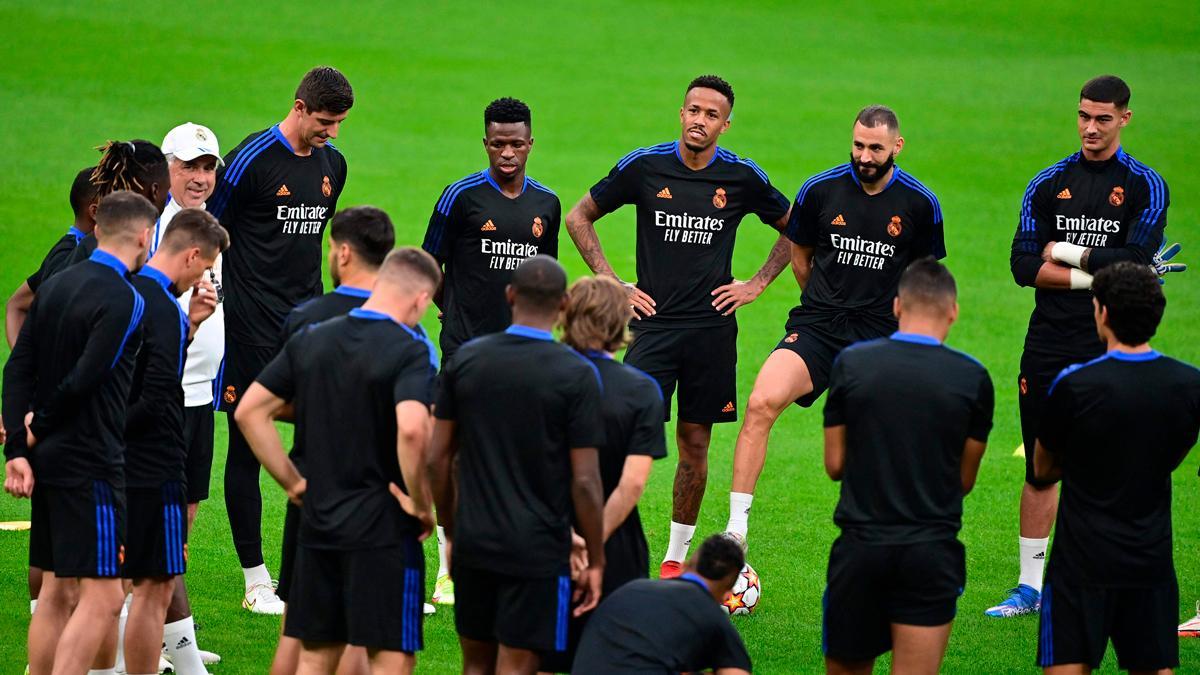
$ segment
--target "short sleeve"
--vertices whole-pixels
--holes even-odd
[[[972,403],[970,420],[968,428],[968,437],[981,442],[986,443],[993,425],[994,403],[994,387],[989,374],[984,369],[981,373],[980,380],[976,397]]]
[[[407,350],[401,366],[396,372],[393,387],[393,405],[397,405],[405,401],[417,401],[427,406],[431,404],[433,399],[433,386],[436,372],[429,358],[425,345],[421,343]]]
[[[283,348],[276,356],[259,374],[255,380],[276,396],[286,401],[291,401],[296,392],[295,367],[293,361],[295,351],[302,348],[298,344],[304,337],[307,331],[301,331],[286,342]]]
[[[588,368],[578,370],[577,383],[573,389],[571,399],[568,406],[569,413],[567,435],[569,448],[596,447],[603,445],[604,437],[601,409],[601,393],[599,375],[593,366],[588,362]]]
[[[624,205],[636,202],[638,195],[638,177],[640,170],[640,163],[638,159],[628,157],[614,166],[607,176],[594,185],[590,190],[590,194],[602,213],[608,213]]]
[[[647,381],[641,389],[637,409],[637,413],[627,453],[629,455],[645,455],[657,459],[666,457],[667,453],[662,393],[656,382]]]
[[[816,191],[805,186],[798,193],[795,201],[784,233],[793,243],[802,246],[815,246],[819,241],[821,230],[819,222],[820,198]]]
[[[847,380],[844,353],[835,359],[831,372],[828,391],[824,409],[824,424],[825,428],[847,425],[845,403]]]
[[[718,633],[710,643],[711,653],[706,665],[714,670],[725,668],[734,668],[752,672],[751,660],[743,641],[732,621],[723,620],[716,623]]]
[[[784,195],[770,183],[768,177],[755,166],[751,166],[755,173],[750,178],[757,189],[751,191],[750,198],[746,210],[757,215],[764,224],[773,225],[781,219],[788,211],[790,203],[786,196]]]
[[[457,184],[453,184],[444,189],[429,219],[422,248],[444,264],[448,259],[461,228],[461,220],[458,197],[461,190],[456,189]]]

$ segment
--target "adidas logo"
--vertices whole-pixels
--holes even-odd
[[[663,199],[671,199],[673,198],[669,188],[665,187],[660,191],[658,192],[656,196]]]
[[[191,641],[184,635],[178,642],[175,647],[176,651],[187,647],[191,645]]]
[[[841,214],[839,214],[831,221],[831,225],[840,226],[845,226],[846,222]]]
[[[276,196],[282,197],[283,196],[290,196],[291,193],[286,184],[282,184],[276,193]]]
[[[1039,552],[1033,556],[1033,559],[1038,560],[1044,560],[1046,556],[1045,557],[1045,552]]]
[[[1068,200],[1072,198],[1072,195],[1069,188],[1065,188],[1056,195],[1057,199]]]
[[[726,404],[722,410],[723,413],[730,413],[735,412],[736,409],[733,402],[731,401]]]
[[[496,231],[497,229],[493,222],[489,218],[481,228],[481,231],[488,231],[486,232]]]

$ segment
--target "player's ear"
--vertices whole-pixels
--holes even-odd
[[[949,321],[952,326],[957,320],[959,313],[959,306],[956,300],[951,305],[949,316]]]
[[[515,290],[511,284],[507,284],[505,288],[505,297],[506,301],[509,306],[513,306],[515,303],[516,294]]]
[[[88,205],[86,210],[88,217],[91,222],[95,223],[95,218],[98,207],[98,200],[94,200]]]
[[[902,311],[901,312],[902,305],[898,294],[893,300],[893,313],[896,318],[899,319],[901,315]]]
[[[304,101],[300,99],[295,99],[292,110],[302,117],[306,113],[306,107]]]
[[[1131,118],[1133,110],[1126,109],[1120,118],[1119,124],[1119,128],[1124,128],[1129,122]]]
[[[897,156],[901,153],[903,146],[904,148],[905,141],[903,137],[898,135],[896,139],[894,147],[893,154]]]

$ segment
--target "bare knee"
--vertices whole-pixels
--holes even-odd
[[[747,405],[746,418],[746,424],[761,423],[771,424],[775,421],[789,402],[785,400],[780,400],[780,397],[757,388],[751,392]]]
[[[77,579],[59,578],[47,572],[40,590],[38,601],[38,607],[53,611],[70,613],[79,602],[79,584]]]
[[[681,459],[693,462],[706,460],[711,437],[711,426],[684,422],[680,421],[677,427],[677,443]]]

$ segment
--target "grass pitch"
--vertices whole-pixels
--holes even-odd
[[[484,166],[480,112],[489,100],[505,94],[523,98],[533,107],[535,146],[529,173],[558,192],[566,210],[628,150],[676,138],[683,88],[694,75],[714,71],[732,81],[737,93],[736,116],[721,145],[757,161],[789,197],[809,175],[846,160],[852,116],[865,104],[883,102],[897,109],[908,144],[898,162],[938,194],[945,214],[949,262],[960,283],[962,315],[948,342],[986,363],[997,386],[996,425],[977,486],[966,502],[962,538],[967,545],[969,578],[945,663],[946,672],[1026,672],[1034,669],[1037,619],[990,620],[981,613],[1016,581],[1017,504],[1022,473],[1014,383],[1033,291],[1014,286],[1006,263],[1021,196],[1034,173],[1078,148],[1073,110],[1080,85],[1096,73],[1115,72],[1131,82],[1134,114],[1124,147],[1166,177],[1173,196],[1167,237],[1184,243],[1183,260],[1200,266],[1200,179],[1188,167],[1196,154],[1189,137],[1200,102],[1200,5],[1185,0],[1131,6],[1018,0],[993,8],[946,1],[861,4],[614,2],[597,4],[305,3],[211,4],[0,2],[3,108],[10,158],[0,166],[0,293],[11,293],[71,221],[66,196],[74,172],[98,158],[91,148],[107,139],[161,138],[170,127],[188,120],[211,126],[226,149],[283,117],[302,73],[320,62],[341,67],[356,88],[357,102],[337,142],[351,168],[341,206],[370,203],[390,211],[402,243],[417,244],[441,187]],[[751,561],[764,579],[764,599],[755,615],[737,622],[760,673],[812,672],[820,669],[820,603],[837,489],[822,473],[820,404],[812,410],[789,409],[775,428],[751,523]],[[224,656],[217,673],[264,673],[271,657],[279,622],[240,610],[241,579],[221,498],[226,424],[221,418],[211,500],[204,504],[191,539],[189,580],[201,645]],[[0,532],[0,671],[19,672],[25,660],[27,532]],[[787,271],[756,303],[740,311],[740,404],[799,293]],[[1198,458],[1191,457],[1177,474],[1175,524],[1182,618],[1200,593]],[[1169,309],[1155,346],[1173,356],[1200,363],[1200,269],[1168,282]],[[697,535],[719,531],[725,522],[735,424],[714,433],[710,484]],[[657,464],[641,508],[654,556],[666,547],[673,457]],[[460,668],[451,610],[428,620],[419,670],[440,673]],[[601,237],[618,272],[633,276],[633,212],[627,208],[600,223]],[[775,235],[752,218],[744,222],[734,273],[745,279],[759,267]],[[264,535],[268,566],[277,570],[284,495],[264,476]],[[0,521],[28,518],[28,503],[2,497]],[[1200,641],[1183,642],[1182,671],[1200,668]],[[563,233],[562,259],[574,277],[587,271]]]

